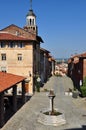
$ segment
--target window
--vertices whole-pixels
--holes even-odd
[[[22,59],[22,54],[18,54],[18,61],[21,61]]]
[[[6,72],[6,67],[2,66],[4,67],[1,67],[1,71],[4,72]]]
[[[34,24],[34,18],[33,20],[33,26]]]
[[[35,30],[35,27],[33,27],[33,30]]]
[[[30,20],[30,26],[31,24],[31,18]]]
[[[14,42],[10,42],[9,45],[10,49],[11,48],[15,47],[15,43]]]
[[[0,42],[0,47],[3,48],[7,45],[3,42]]]
[[[6,60],[6,54],[1,54],[1,60]]]
[[[19,44],[18,42],[18,48],[20,48],[24,47],[24,45],[21,41]]]

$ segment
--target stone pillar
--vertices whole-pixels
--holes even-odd
[[[2,127],[3,126],[5,122],[4,121],[4,92],[0,93],[0,127]]]
[[[17,85],[14,85],[13,88],[13,111],[16,112],[17,110]]]
[[[51,114],[50,112],[51,116],[54,112],[54,101],[55,95],[53,90],[50,90],[48,97],[49,97],[50,101],[50,110]]]
[[[25,81],[22,81],[22,102],[24,105],[25,101]]]

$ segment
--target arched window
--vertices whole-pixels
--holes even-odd
[[[34,24],[34,18],[33,20],[33,26]]]
[[[31,18],[30,20],[30,26],[31,24]]]

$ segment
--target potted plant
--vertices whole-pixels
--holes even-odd
[[[81,95],[82,97],[86,97],[86,86],[81,86]]]
[[[81,96],[84,97],[86,97],[86,77],[84,77],[83,82],[83,84],[80,88],[81,92]]]
[[[76,88],[75,86],[74,89],[72,93],[73,93],[72,96],[73,98],[77,98],[79,95],[79,93],[77,89]]]
[[[35,83],[37,92],[40,92],[40,87],[41,79],[39,75],[37,73],[36,78],[36,79]]]

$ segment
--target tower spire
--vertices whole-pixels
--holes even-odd
[[[38,33],[38,29],[36,23],[36,16],[33,11],[32,6],[32,0],[29,0],[30,4],[30,8],[29,11],[26,16],[26,26],[23,28],[27,31],[33,33],[37,35]]]
[[[30,10],[32,10],[32,0],[30,0]]]

